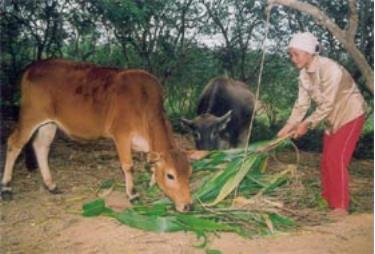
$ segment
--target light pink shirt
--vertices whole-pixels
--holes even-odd
[[[327,133],[333,133],[347,123],[364,114],[365,114],[367,106],[365,101],[351,76],[346,69],[331,59],[316,55],[309,67],[301,70],[299,78],[299,91],[298,98],[294,105],[291,115],[288,120],[288,124],[296,125],[302,121],[311,105],[311,100],[315,103],[316,107],[314,112],[305,119],[310,122],[313,129],[321,122],[324,122]]]

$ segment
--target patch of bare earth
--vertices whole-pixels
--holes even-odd
[[[44,190],[39,172],[27,173],[22,159],[16,164],[13,181],[14,201],[0,203],[0,232],[1,238],[0,253],[145,253],[203,253],[206,251],[192,247],[200,242],[193,233],[151,233],[128,227],[111,218],[104,217],[84,218],[80,214],[82,204],[95,198],[98,186],[106,179],[114,179],[117,183],[122,184],[123,176],[113,145],[106,141],[82,144],[74,143],[60,137],[55,143],[51,152],[50,163],[52,174],[63,194],[53,195]],[[352,175],[351,184],[352,191],[358,194],[355,207],[360,208],[351,215],[335,222],[326,219],[326,212],[306,206],[296,221],[302,226],[292,232],[277,233],[265,238],[247,239],[235,234],[225,233],[209,236],[209,249],[219,249],[222,253],[340,253],[373,253],[373,177],[371,173],[373,169],[373,161],[355,160],[350,170],[355,171]],[[299,169],[302,177],[319,178],[319,154],[301,153],[302,161]],[[118,188],[106,197],[107,203],[118,209],[131,205],[126,199],[123,188]],[[179,143],[186,147],[190,144],[190,140],[180,136]],[[143,163],[140,157],[136,156],[135,161],[138,168],[143,168]],[[294,209],[300,204],[291,200],[287,207]]]

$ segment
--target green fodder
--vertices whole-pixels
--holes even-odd
[[[93,216],[104,215],[112,217],[129,226],[149,231],[159,232],[191,231],[196,233],[198,237],[205,237],[206,233],[215,232],[234,232],[247,237],[265,235],[295,227],[294,221],[286,215],[283,205],[271,197],[273,192],[290,181],[294,170],[288,167],[278,173],[271,173],[266,170],[268,158],[273,151],[287,146],[291,143],[287,140],[274,142],[274,140],[258,142],[249,146],[247,153],[240,149],[224,151],[213,151],[206,158],[193,163],[193,176],[192,180],[194,207],[193,211],[182,213],[176,212],[173,208],[173,204],[167,199],[160,196],[156,188],[150,188],[146,193],[144,198],[132,207],[121,212],[117,212],[106,206],[104,200],[99,199],[84,205],[83,210],[83,216]]]

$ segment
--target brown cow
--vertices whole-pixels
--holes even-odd
[[[21,106],[17,126],[8,139],[6,162],[3,174],[1,195],[3,199],[11,198],[10,184],[14,163],[20,151],[34,133],[37,132],[33,144],[40,170],[45,184],[49,191],[56,192],[56,184],[52,179],[47,161],[50,145],[55,135],[57,127],[73,138],[86,139],[109,138],[114,140],[125,177],[127,195],[132,199],[136,196],[133,187],[132,168],[133,164],[131,150],[149,152],[149,160],[154,163],[154,173],[153,177],[165,194],[173,200],[178,211],[183,211],[191,209],[191,199],[189,185],[189,179],[191,171],[186,155],[177,149],[170,124],[166,117],[163,106],[162,89],[156,78],[147,72],[140,70],[126,70],[98,67],[91,64],[79,63],[63,60],[42,60],[30,65],[24,73],[21,82]]]

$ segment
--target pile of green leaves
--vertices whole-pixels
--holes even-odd
[[[234,232],[247,237],[270,234],[278,230],[285,230],[295,225],[293,221],[274,210],[245,209],[231,206],[235,194],[248,198],[261,195],[271,194],[276,189],[288,181],[288,175],[283,172],[276,174],[270,174],[266,172],[267,159],[273,150],[283,148],[291,142],[287,140],[278,143],[270,149],[264,149],[275,143],[275,140],[264,142],[260,142],[250,145],[246,152],[242,149],[223,151],[213,151],[204,159],[197,161],[193,164],[193,176],[199,174],[199,185],[193,192],[194,209],[190,212],[178,213],[173,208],[173,204],[167,199],[156,200],[147,204],[141,203],[136,205],[121,212],[117,212],[105,206],[104,199],[99,199],[84,205],[82,215],[88,217],[102,215],[110,216],[129,226],[147,231],[158,232],[191,231],[196,233],[198,237],[205,237],[208,232]]]

